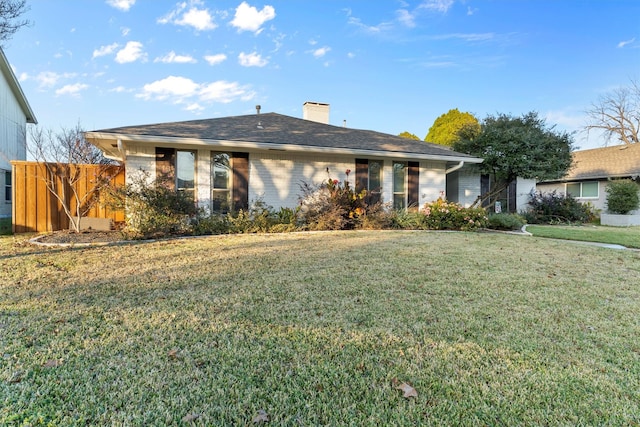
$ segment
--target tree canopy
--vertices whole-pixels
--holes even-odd
[[[398,136],[409,139],[416,140],[420,140],[420,138],[414,134],[406,131],[401,133]]]
[[[629,86],[619,88],[600,97],[598,101],[593,103],[590,109],[586,112],[588,116],[588,123],[585,127],[586,131],[597,130],[603,131],[608,141],[614,138],[619,140],[625,144],[640,143],[640,82],[631,79]]]
[[[29,24],[28,20],[19,19],[21,15],[25,13],[29,9],[26,4],[26,0],[0,0],[0,46],[6,41],[10,39],[20,28]]]
[[[480,132],[480,125],[478,120],[473,114],[466,112],[461,112],[457,109],[452,109],[438,117],[430,128],[425,138],[425,141],[442,145],[451,146],[460,139],[459,133],[464,129],[465,134],[472,136]]]
[[[573,139],[569,133],[556,131],[547,125],[544,119],[539,118],[537,112],[530,112],[520,117],[513,117],[506,114],[490,115],[483,120],[480,133],[476,136],[470,135],[464,136],[453,145],[454,150],[470,154],[485,159],[480,166],[483,173],[492,175],[496,180],[507,184],[518,177],[541,180],[557,179],[563,177],[571,166]]]

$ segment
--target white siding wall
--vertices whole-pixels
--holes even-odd
[[[261,152],[249,154],[249,204],[259,199],[274,208],[285,207],[293,207],[298,206],[302,183],[316,185],[330,179],[347,180],[346,170],[350,168],[349,183],[355,187],[355,157],[325,156],[307,156],[280,152],[268,153]],[[442,162],[420,162],[420,186],[419,199],[420,205],[437,199],[445,189],[446,178],[445,174],[446,164]],[[147,172],[150,182],[155,178],[155,147],[137,147],[129,143],[127,147],[126,170],[127,183],[133,183],[142,172]],[[199,206],[208,208],[210,204],[210,168],[211,150],[197,150],[196,171],[196,192]],[[383,182],[382,195],[383,202],[391,202],[393,198],[392,192],[393,186],[392,159],[383,160],[382,178]],[[472,174],[464,175],[460,191],[471,203],[479,191],[479,176]],[[468,183],[472,186],[467,190],[462,187]]]
[[[12,208],[12,204],[5,201],[5,184],[4,179],[6,171],[11,171],[10,160],[26,160],[26,117],[7,82],[0,72],[0,174],[1,176],[0,181],[2,185],[0,188],[0,217],[7,217],[11,216]]]
[[[355,159],[349,159],[327,156],[315,156],[311,157],[281,153],[252,153],[249,157],[250,170],[249,175],[249,203],[261,198],[265,203],[274,207],[294,207],[298,205],[301,192],[300,185],[304,183],[315,185],[324,182],[330,178],[342,181],[346,179],[346,170],[350,168],[351,172],[349,179],[351,186],[355,185]]]
[[[517,178],[516,185],[516,211],[519,212],[526,211],[529,207],[528,203],[529,201],[529,196],[531,192],[536,190],[536,180],[532,179]]]
[[[474,203],[481,192],[481,180],[479,172],[474,168],[463,168],[458,171],[458,203],[465,207],[469,207]]]
[[[442,162],[420,162],[420,171],[419,182],[420,188],[419,207],[422,207],[425,203],[437,200],[442,195],[446,194],[446,163]]]

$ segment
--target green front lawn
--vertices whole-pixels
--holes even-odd
[[[537,237],[544,237],[568,240],[572,240],[596,242],[621,245],[631,248],[640,248],[640,227],[613,227],[588,225],[574,226],[561,226],[555,225],[551,226],[541,225],[530,225],[525,229]]]
[[[640,253],[579,246],[564,242],[501,234],[373,231],[220,236],[92,248],[50,249],[29,246],[14,237],[0,237],[0,425],[251,425],[268,416],[271,425],[636,425],[640,420]],[[413,387],[418,396],[403,398],[402,384]]]

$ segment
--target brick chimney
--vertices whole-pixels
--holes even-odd
[[[329,117],[330,105],[326,103],[312,102],[307,101],[303,105],[303,119],[321,123],[325,124],[329,124]]]

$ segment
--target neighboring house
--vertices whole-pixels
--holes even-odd
[[[37,124],[37,120],[4,53],[0,47],[0,197],[0,218],[10,217],[12,212],[12,193],[11,160],[26,160],[26,123]]]
[[[640,183],[640,144],[630,144],[578,151],[573,152],[573,167],[562,180],[541,182],[537,184],[537,190],[544,192],[554,191],[564,194],[570,194],[581,202],[589,202],[597,209],[606,211],[606,188],[610,180],[628,178]]]
[[[355,189],[368,189],[374,198],[401,208],[422,205],[437,198],[447,190],[448,199],[469,206],[480,193],[480,176],[473,166],[483,160],[441,146],[367,130],[358,130],[329,125],[329,104],[306,102],[303,108],[303,119],[273,113],[257,114],[180,122],[125,127],[87,132],[86,139],[100,148],[108,158],[124,162],[128,183],[136,182],[135,177],[144,171],[151,178],[167,175],[172,186],[180,190],[193,192],[199,206],[215,211],[247,209],[256,199],[276,208],[298,206],[302,183],[316,185],[329,179],[348,180]]]

